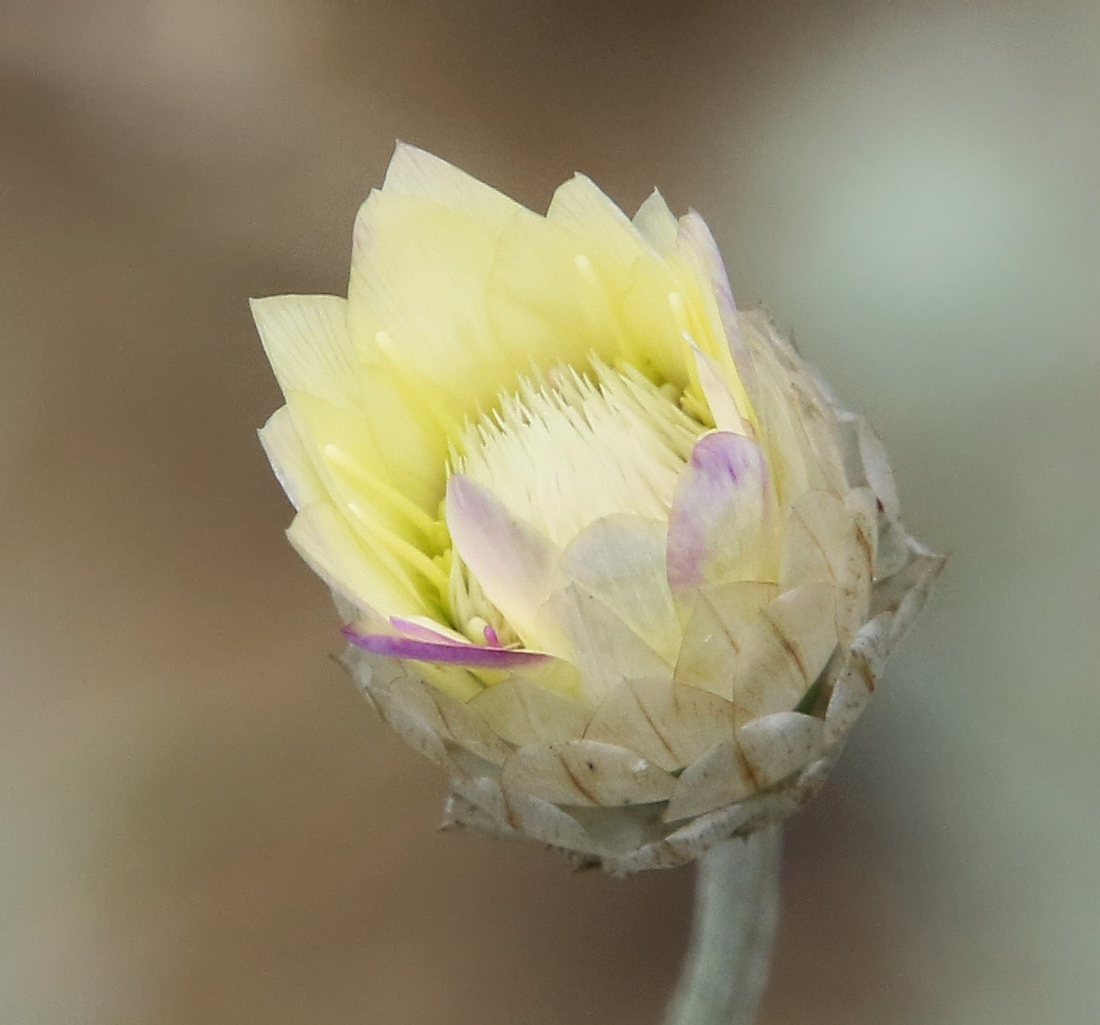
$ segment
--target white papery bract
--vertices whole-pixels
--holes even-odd
[[[697,213],[676,219],[656,192],[631,221],[583,175],[562,184],[543,218],[424,151],[399,145],[382,189],[371,193],[357,219],[348,297],[284,296],[254,302],[255,321],[287,401],[260,432],[267,454],[297,513],[288,537],[332,590],[345,620],[348,668],[389,725],[451,774],[446,822],[503,836],[532,838],[618,873],[683,864],[717,841],[777,822],[815,792],[874,687],[885,658],[922,603],[943,561],[907,535],[883,449],[862,419],[844,410],[761,313],[736,310],[716,246]]]

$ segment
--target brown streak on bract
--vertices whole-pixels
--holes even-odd
[[[734,754],[740,768],[748,778],[753,788],[758,791],[762,789],[762,784],[757,774],[745,755],[735,735],[733,743]]]
[[[735,654],[740,655],[743,645],[739,643],[728,628],[711,599],[700,594],[700,597],[709,605],[723,635],[729,643]]]
[[[876,679],[872,668],[866,658],[858,657],[855,660],[856,667],[869,693],[874,693],[876,685]]]
[[[558,758],[567,775],[579,792],[595,806],[603,806],[603,803],[584,785],[573,771],[565,759],[559,755]],[[594,766],[592,762],[588,763],[593,766],[594,770]]]
[[[777,624],[762,611],[762,617],[769,625],[778,638],[784,650],[795,663],[804,681],[807,685],[812,682],[807,668],[800,653]]]
[[[826,547],[818,536],[811,528],[805,517],[799,509],[793,508],[790,515],[797,517],[801,523],[807,536],[809,537],[821,555],[828,570],[835,580],[839,575]]]
[[[867,567],[869,576],[873,576],[874,566],[874,553],[871,540],[867,532],[857,522],[855,525],[856,538],[865,554]]]
[[[655,735],[674,760],[678,762],[683,760],[680,754],[674,749],[661,729],[660,729],[647,708],[633,688],[630,688],[630,692],[646,721]]]

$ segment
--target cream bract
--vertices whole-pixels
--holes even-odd
[[[424,151],[399,145],[382,189],[371,193],[357,218],[348,297],[282,296],[254,302],[255,321],[287,401],[260,432],[267,455],[297,511],[289,540],[332,589],[345,622],[348,668],[385,719],[415,748],[447,768],[452,782],[447,822],[500,835],[530,837],[618,873],[681,864],[720,840],[777,821],[814,793],[871,692],[885,657],[920,606],[942,561],[905,533],[886,457],[866,423],[842,408],[762,314],[736,310],[716,246],[697,213],[676,219],[656,192],[631,221],[583,175],[562,184],[543,218]]]

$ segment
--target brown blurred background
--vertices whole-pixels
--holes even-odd
[[[435,769],[388,735],[326,654],[340,650],[328,596],[281,538],[290,514],[253,434],[280,399],[246,312],[248,295],[344,289],[352,216],[400,137],[431,149],[541,209],[558,181],[582,168],[631,209],[658,183],[675,208],[698,207],[718,234],[742,305],[764,303],[853,406],[869,412],[893,454],[911,526],[953,557],[930,611],[895,662],[829,788],[788,830],[784,920],[762,1025],[1090,1025],[1100,1019],[1100,584],[1100,312],[1100,8],[1086,1],[715,3],[444,0],[9,0],[0,3],[0,668],[0,1021],[14,1025],[515,1025],[657,1025],[687,931],[690,870],[620,881],[571,872],[545,852],[433,831],[444,786]]]

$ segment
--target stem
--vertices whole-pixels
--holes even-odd
[[[778,919],[781,828],[775,825],[743,839],[732,839],[718,844],[701,857],[698,869],[693,929],[682,972],[666,1014],[664,1025],[752,1025],[767,983],[772,949]]]

